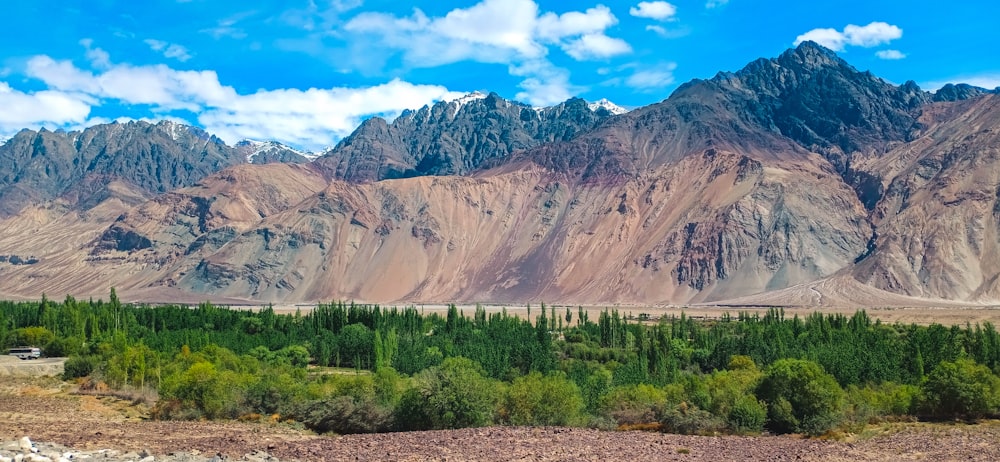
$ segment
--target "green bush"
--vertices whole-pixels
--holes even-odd
[[[499,399],[498,386],[495,382],[485,377],[481,365],[463,357],[453,357],[444,360],[441,365],[426,369],[414,377],[414,386],[404,394],[399,407],[400,421],[405,429],[446,429],[487,426],[493,423]]]
[[[851,425],[862,429],[864,425],[888,419],[896,419],[913,414],[919,397],[920,390],[918,386],[888,382],[882,384],[859,387],[851,384],[846,391],[846,419]]]
[[[725,430],[726,425],[725,421],[709,412],[682,401],[679,405],[669,406],[661,412],[660,421],[663,431],[687,435],[709,435],[716,434]]]
[[[534,425],[563,426],[578,425],[583,422],[584,403],[578,387],[561,372],[554,372],[544,376],[537,372],[515,379],[505,393],[501,412],[501,416],[506,423],[513,425]]]
[[[615,387],[602,398],[599,412],[601,416],[612,420],[618,425],[633,425],[653,423],[658,420],[657,412],[665,406],[667,395],[663,390],[648,384],[641,384]]]
[[[727,423],[730,429],[738,433],[745,434],[753,434],[761,432],[766,421],[767,411],[765,404],[756,399],[753,395],[747,395],[736,399],[729,411],[727,418]]]
[[[954,362],[941,362],[931,373],[921,387],[921,410],[928,415],[937,418],[978,418],[997,413],[1000,406],[1000,379],[985,366],[968,359],[960,359]]]
[[[63,379],[68,380],[76,378],[89,376],[97,367],[98,363],[97,358],[90,356],[72,356],[65,361],[64,366]]]
[[[9,337],[7,343],[12,346],[32,346],[41,347],[47,345],[55,340],[55,334],[47,328],[38,326],[30,326],[16,329],[9,333]]]
[[[756,391],[756,395],[768,404],[769,428],[778,433],[806,433],[812,435],[821,434],[837,425],[840,421],[844,398],[844,393],[835,379],[824,371],[820,365],[812,361],[796,359],[783,359],[775,362],[769,367]]]

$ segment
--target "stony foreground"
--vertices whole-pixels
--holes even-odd
[[[287,460],[414,461],[567,461],[756,460],[765,461],[1000,460],[1000,422],[988,422],[977,425],[915,424],[894,424],[870,428],[863,437],[849,437],[844,441],[805,439],[789,436],[740,437],[736,436],[701,437],[642,432],[608,432],[585,429],[504,427],[372,435],[316,436],[290,425],[249,422],[163,422],[143,420],[141,408],[119,400],[67,394],[68,388],[53,380],[47,384],[9,383],[0,388],[0,461],[21,454],[21,460],[75,460],[134,461]],[[28,436],[37,452],[22,448],[21,439]]]

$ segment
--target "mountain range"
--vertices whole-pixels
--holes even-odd
[[[21,131],[0,148],[0,248],[0,295],[13,298],[63,294],[100,296],[113,286],[126,298],[152,301],[245,300],[292,303],[346,299],[382,302],[728,303],[782,305],[884,305],[997,303],[1000,292],[1000,93],[966,85],[949,85],[931,93],[910,82],[897,85],[858,70],[827,49],[808,41],[772,59],[759,59],[738,70],[683,84],[661,103],[626,111],[606,101],[569,100],[551,108],[534,108],[484,92],[406,112],[391,122],[374,117],[317,158],[276,143],[247,141],[232,147],[199,129],[171,122],[98,125],[80,132]]]

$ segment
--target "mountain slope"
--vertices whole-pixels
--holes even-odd
[[[606,108],[593,111],[583,99],[540,111],[490,95],[478,95],[405,114],[391,124],[374,117],[328,154],[309,165],[239,165],[205,177],[193,185],[135,205],[150,193],[130,181],[116,180],[114,192],[83,212],[68,195],[0,222],[0,248],[19,249],[18,264],[0,262],[0,293],[28,296],[41,290],[101,294],[112,284],[125,296],[160,300],[178,297],[300,302],[346,298],[374,301],[625,303],[759,302],[768,304],[911,303],[922,298],[994,302],[1000,298],[1000,164],[1000,96],[975,87],[955,86],[930,94],[909,83],[897,87],[851,66],[829,51],[808,42],[773,59],[755,60],[742,70],[684,84],[665,101],[613,117]]]
[[[62,196],[79,208],[89,208],[107,199],[114,191],[104,186],[117,180],[127,183],[146,198],[178,188],[191,185],[208,175],[227,167],[249,161],[246,147],[229,147],[219,139],[198,128],[167,121],[152,124],[140,121],[99,125],[77,132],[22,130],[0,147],[0,162],[5,166],[0,172],[0,216],[11,216],[26,206],[39,205]],[[252,159],[259,163],[268,161],[301,162],[306,160],[288,148],[271,142],[261,156]]]
[[[873,242],[874,250],[853,272],[859,280],[885,290],[916,296],[969,300],[1000,300],[1000,126],[1000,96],[989,95],[958,103],[939,103],[927,108],[921,121],[928,127],[913,142],[862,165],[884,179],[886,193],[875,209],[872,218],[879,234]]]

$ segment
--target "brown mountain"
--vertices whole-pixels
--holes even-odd
[[[742,70],[684,84],[663,102],[614,117],[589,110],[583,102],[570,101],[552,118],[492,95],[462,103],[443,103],[402,116],[391,124],[374,118],[313,165],[234,166],[138,205],[117,197],[138,197],[133,182],[121,182],[114,195],[83,212],[64,199],[29,208],[0,222],[0,253],[18,254],[21,264],[0,263],[0,293],[36,297],[38,292],[100,295],[113,285],[125,296],[147,299],[247,299],[294,302],[350,298],[374,301],[437,301],[689,303],[738,299],[739,303],[848,304],[911,304],[927,298],[991,303],[999,297],[1000,203],[1000,142],[997,138],[1000,96],[975,87],[952,86],[930,95],[911,83],[895,86],[849,65],[828,50],[808,42],[775,58],[755,61]]]

